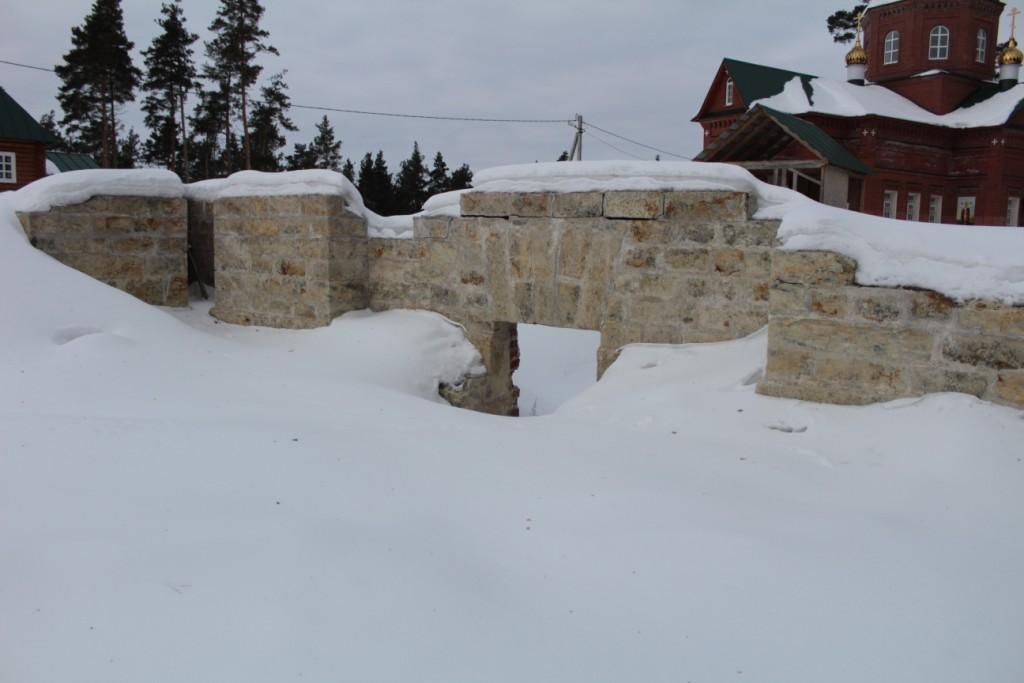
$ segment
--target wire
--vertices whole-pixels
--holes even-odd
[[[476,117],[448,116],[398,113],[380,112],[307,105],[291,104],[292,108],[335,112],[352,114],[399,118],[471,122],[502,123],[545,124],[555,124],[572,123],[566,119],[511,119]]]
[[[639,142],[600,127],[589,121],[584,122],[589,126],[604,133],[638,146],[671,156],[686,160],[693,160],[689,157],[671,152]]]
[[[591,138],[620,153],[631,157],[638,160],[647,161],[644,158],[622,149],[605,140],[591,131],[585,131]]]
[[[0,60],[0,63],[18,67],[42,71],[51,72],[55,72],[55,70],[51,68],[42,67],[19,63],[11,61],[4,60]]]

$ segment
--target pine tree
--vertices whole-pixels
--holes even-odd
[[[569,161],[570,159],[568,150],[564,150],[556,160],[556,161],[560,162]]]
[[[336,140],[334,128],[325,114],[321,122],[317,124],[317,134],[310,147],[315,157],[315,168],[339,171],[341,163],[340,150],[343,142]]]
[[[249,123],[251,167],[255,170],[271,172],[282,170],[282,161],[279,151],[286,143],[283,131],[296,131],[297,128],[286,113],[290,110],[290,99],[286,92],[287,86],[284,81],[284,73],[273,75],[268,84],[261,91],[262,99],[254,104],[251,119]]]
[[[382,153],[380,150],[374,158],[369,153],[364,156],[360,166],[360,173],[357,187],[363,198],[365,205],[371,210],[379,214],[386,215],[392,214],[394,210],[394,205],[392,179]]]
[[[224,132],[224,119],[227,106],[226,97],[219,90],[201,90],[198,94],[196,105],[189,119],[192,131],[191,140],[192,155],[190,177],[195,180],[208,179],[227,175],[223,162],[225,154],[220,135]]]
[[[356,182],[355,171],[353,163],[351,159],[346,159],[341,172],[350,182],[354,183]]]
[[[117,134],[117,106],[134,100],[134,92],[139,84],[141,73],[134,65],[130,53],[134,45],[126,36],[120,0],[95,0],[82,26],[72,28],[72,49],[64,55],[64,63],[54,69],[61,82],[58,98],[64,113],[62,124],[67,130],[76,149],[98,156],[103,167],[109,168],[117,166],[118,147]]]
[[[291,171],[309,169],[315,168],[316,159],[314,154],[307,144],[301,143],[295,143],[292,154],[288,155],[286,160],[287,170]]]
[[[464,164],[452,173],[449,188],[452,191],[466,189],[472,187],[473,175],[468,164]]]
[[[449,170],[440,150],[435,157],[432,168],[429,173],[429,179],[427,187],[427,194],[431,196],[449,191],[450,182]]]
[[[844,44],[853,41],[856,37],[856,30],[858,22],[857,18],[867,7],[867,3],[862,3],[854,6],[852,10],[847,11],[843,10],[838,11],[829,16],[827,20],[827,28],[836,43]]]
[[[225,146],[227,153],[231,152],[231,126],[235,118],[232,109],[239,109],[237,118],[241,120],[243,129],[242,142],[245,169],[252,168],[252,147],[249,126],[249,91],[256,83],[263,68],[255,60],[262,53],[279,54],[277,49],[265,42],[270,33],[260,27],[264,9],[258,0],[221,0],[221,5],[209,28],[215,37],[206,44],[206,51],[211,63],[204,67],[204,75],[211,80],[218,82],[231,96],[229,102],[230,106],[225,118],[226,136],[230,139]]]
[[[56,113],[52,110],[41,117],[38,123],[58,141],[53,144],[47,145],[47,148],[52,151],[69,151],[66,139],[56,120]]]
[[[400,170],[395,182],[395,200],[394,213],[404,215],[418,212],[428,197],[428,180],[424,157],[420,151],[418,143],[414,142],[414,147],[410,158],[401,163]]]
[[[155,20],[163,32],[152,40],[151,47],[143,52],[146,70],[143,88],[147,93],[142,108],[146,112],[145,123],[151,134],[145,144],[144,155],[147,162],[161,165],[179,173],[187,183],[190,177],[189,141],[186,108],[188,95],[197,85],[197,74],[192,46],[200,38],[186,29],[184,15],[179,0],[161,5],[162,18]]]
[[[142,145],[142,141],[140,137],[132,127],[119,145],[118,168],[125,169],[133,169],[137,167],[141,161]]]

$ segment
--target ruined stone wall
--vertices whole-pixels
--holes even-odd
[[[343,312],[366,308],[366,222],[346,211],[341,196],[308,195],[300,196],[221,198],[214,203],[217,300],[212,312],[217,318],[232,323],[297,329],[325,326]]]
[[[190,281],[196,279],[209,286],[215,286],[215,248],[214,225],[214,201],[188,199],[188,242],[193,269],[189,274]]]
[[[370,304],[375,310],[410,307],[437,311],[459,322],[520,322],[600,331],[599,372],[610,366],[622,346],[634,342],[672,343],[718,341],[746,336],[767,323],[770,261],[778,223],[752,220],[751,197],[737,192],[597,192],[593,193],[469,193],[462,197],[462,218],[417,218],[413,240],[371,240],[369,272]]]
[[[151,304],[171,306],[186,306],[188,302],[186,249],[187,245],[187,208],[185,199],[108,196],[99,196],[79,204],[54,208],[49,211],[18,214],[21,224],[33,245],[67,265]]]
[[[1024,308],[1007,306],[995,301],[975,300],[959,304],[931,291],[857,286],[854,281],[857,265],[853,260],[830,252],[777,252],[773,259],[767,368],[757,390],[763,394],[828,403],[863,404],[944,391],[967,393],[988,400],[1024,408]]]

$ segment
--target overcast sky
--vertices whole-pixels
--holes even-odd
[[[844,79],[844,47],[833,44],[824,27],[827,15],[853,2],[810,0],[774,0],[768,4],[706,0],[385,0],[350,2],[331,0],[266,0],[265,26],[281,55],[264,60],[266,75],[286,69],[292,103],[352,109],[505,118],[571,118],[578,112],[601,127],[678,154],[692,155],[700,149],[701,129],[691,121],[723,56]],[[330,113],[345,155],[357,160],[367,151],[382,149],[393,171],[417,140],[428,157],[440,149],[451,167],[467,162],[476,170],[500,164],[552,160],[572,143],[568,124],[523,125],[414,121]],[[93,0],[0,0],[0,59],[46,66],[55,65],[70,47],[70,28],[83,22]],[[58,82],[54,75],[0,64],[0,84],[34,116],[59,108],[55,98]],[[158,0],[123,0],[126,30],[138,53],[155,37]],[[205,40],[218,0],[183,0],[188,26]],[[290,142],[311,140],[319,113],[295,109],[292,117],[300,128]],[[631,158],[587,136],[583,158],[596,160]],[[654,153],[595,132],[631,154],[651,159]],[[124,114],[127,122],[141,128],[141,116],[132,104]]]

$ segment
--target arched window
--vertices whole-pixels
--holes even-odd
[[[976,62],[984,64],[987,60],[987,33],[985,29],[979,29],[977,34],[976,57]]]
[[[735,88],[733,79],[729,77],[726,83],[725,102],[725,106],[733,106],[734,102],[734,90]]]
[[[900,40],[900,33],[897,31],[891,31],[886,35],[884,43],[884,59],[883,61],[885,65],[895,64],[899,62]]]
[[[935,26],[930,33],[929,46],[929,60],[943,60],[948,59],[949,55],[950,37],[950,32],[948,28],[944,26]]]

